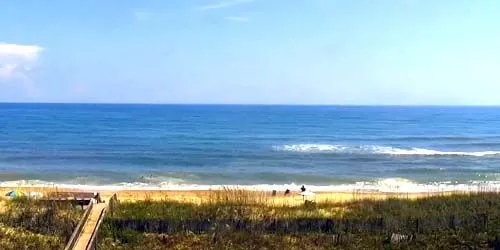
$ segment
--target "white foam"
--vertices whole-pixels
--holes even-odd
[[[156,185],[158,185],[166,183],[173,184],[180,184],[185,183],[185,180],[178,178],[163,176],[152,175],[148,176],[143,176],[139,179],[141,179],[141,183]]]
[[[341,151],[347,149],[344,147],[339,145],[319,144],[292,144],[290,145],[286,145],[273,147],[277,150],[282,151],[306,152],[336,152]]]
[[[500,151],[484,151],[472,152],[450,151],[443,151],[420,148],[401,148],[386,146],[376,146],[372,145],[356,146],[347,146],[332,144],[289,144],[291,145],[275,146],[274,149],[281,151],[309,153],[326,153],[324,152],[339,153],[364,154],[377,154],[403,156],[413,156],[411,155],[420,156],[470,156],[479,157],[500,155]]]
[[[352,184],[332,185],[306,185],[307,190],[314,192],[374,192],[397,193],[429,193],[455,191],[478,192],[500,192],[500,181],[471,181],[467,183],[440,182],[424,184],[401,178],[387,178],[369,182],[357,182]],[[38,180],[21,180],[15,181],[0,182],[0,187],[42,187],[96,191],[144,190],[163,190],[186,191],[218,190],[227,189],[236,189],[256,191],[269,191],[276,190],[280,192],[287,189],[298,192],[303,184],[267,184],[245,185],[209,185],[187,184],[176,184],[169,182],[153,184],[137,182],[133,183],[120,183],[109,185],[86,185],[46,182]]]
[[[388,147],[390,148],[379,148],[379,151],[375,151],[383,154],[400,155],[424,155],[430,156],[434,155],[451,156],[455,155],[458,156],[473,156],[477,157],[490,156],[499,155],[500,151],[488,151],[470,152],[448,151],[441,151],[426,149],[418,148],[406,149],[394,148]]]

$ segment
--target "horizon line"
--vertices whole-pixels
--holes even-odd
[[[362,107],[500,107],[500,104],[492,104],[488,105],[480,104],[304,104],[299,103],[295,104],[277,103],[272,103],[268,104],[262,103],[153,103],[131,102],[122,102],[124,103],[114,102],[8,102],[0,101],[0,104],[41,104],[43,105],[47,104],[70,105],[129,105],[174,106],[325,106],[325,107],[329,106]]]

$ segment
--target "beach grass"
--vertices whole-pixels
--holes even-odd
[[[2,201],[2,208],[0,212],[0,249],[63,249],[67,240],[68,240],[81,217],[83,212],[80,208],[75,207],[68,203],[60,202],[35,200],[26,198],[18,198],[10,200]]]
[[[168,200],[150,200],[121,203],[108,213],[100,231],[99,244],[102,249],[303,249],[370,249],[382,247],[396,249],[483,249],[495,244],[496,237],[500,235],[500,195],[496,193],[462,194],[447,195],[416,199],[397,199],[375,200],[369,199],[346,202],[323,201],[319,202],[307,201],[299,205],[269,203],[273,198],[264,193],[241,190],[222,190],[212,192],[204,202],[197,203]]]

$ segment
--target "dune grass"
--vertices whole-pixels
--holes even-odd
[[[57,236],[34,233],[28,230],[23,229],[18,227],[11,227],[4,224],[0,223],[0,249],[6,249],[4,250],[13,249],[11,250],[18,249],[59,249],[64,248],[64,243],[62,238]]]
[[[3,202],[0,214],[0,249],[63,249],[66,241],[68,240],[83,213],[81,209],[74,207],[68,203],[41,201],[20,198]]]
[[[171,201],[149,201],[119,204],[106,218],[100,232],[100,248],[105,249],[297,249],[370,249],[382,247],[393,249],[483,249],[496,244],[496,237],[500,235],[500,195],[495,193],[466,194],[432,197],[413,200],[404,199],[372,200],[362,200],[345,203],[325,202],[307,202],[301,206],[269,205],[261,194],[253,192],[234,190],[215,191],[207,202],[196,204]]]

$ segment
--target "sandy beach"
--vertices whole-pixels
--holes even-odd
[[[108,200],[113,194],[116,194],[119,200],[130,202],[145,200],[150,200],[154,201],[167,200],[182,202],[197,203],[207,202],[214,199],[214,197],[219,196],[238,197],[239,192],[243,192],[252,199],[272,205],[298,205],[303,204],[304,197],[301,196],[299,192],[293,192],[289,195],[284,195],[281,191],[273,197],[272,192],[237,190],[208,190],[184,191],[162,190],[118,190],[114,191],[106,190],[88,190],[52,187],[2,187],[0,190],[3,199],[7,198],[6,193],[13,190],[27,194],[31,192],[38,192],[46,196],[52,193],[81,192],[99,192],[101,196],[104,200]],[[309,197],[305,197],[305,199],[317,202],[346,202],[365,199],[381,200],[390,198],[413,199],[435,196],[452,194],[458,192],[440,192],[418,193],[396,193],[368,192],[316,192],[314,196]]]

